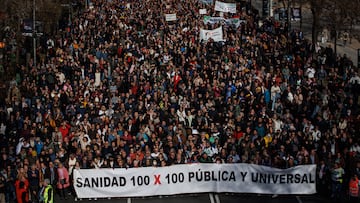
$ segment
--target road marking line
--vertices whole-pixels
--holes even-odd
[[[127,203],[131,203],[131,198],[127,198]]]
[[[220,203],[220,199],[218,194],[215,194],[215,201],[216,203]]]
[[[303,203],[299,196],[296,196],[297,202],[299,203]]]
[[[209,193],[210,203],[215,203],[214,196],[212,193]]]

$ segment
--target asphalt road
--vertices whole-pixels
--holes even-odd
[[[87,203],[93,202],[100,203],[170,203],[210,203],[270,203],[345,203],[349,202],[344,199],[341,201],[336,201],[316,195],[297,196],[293,195],[279,196],[274,198],[270,195],[239,194],[211,194],[206,193],[202,194],[197,194],[183,195],[155,197],[123,198],[101,199],[94,200],[84,199],[76,201],[73,197],[66,200],[60,200],[56,195],[55,199],[55,203],[61,202],[62,203],[76,203],[74,202]]]

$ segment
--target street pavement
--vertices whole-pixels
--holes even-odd
[[[337,54],[341,56],[345,55],[344,54],[352,60],[354,65],[356,65],[359,63],[358,58],[358,50],[360,50],[360,44],[358,40],[354,39],[353,38],[351,43],[347,42],[348,43],[344,46],[343,42],[338,40],[336,50],[337,48]],[[319,42],[321,47],[331,47],[334,51],[334,42],[327,42],[323,43]],[[310,37],[311,39],[311,36]]]
[[[59,200],[56,195],[54,203],[62,202],[61,203],[98,203],[170,203],[211,203],[271,203],[337,203],[339,202],[332,201],[329,199],[315,195],[303,195],[299,196],[291,195],[281,195],[275,198],[270,195],[243,194],[231,194],[223,193],[219,194],[206,193],[202,194],[189,194],[183,195],[165,196],[130,198],[119,198],[90,200],[88,199],[79,200],[75,201],[74,198],[69,198],[66,200]],[[344,198],[340,203],[348,203]]]
[[[344,54],[352,60],[354,65],[358,65],[358,49],[360,49],[360,42],[356,38],[352,37],[351,36],[355,34],[360,32],[360,27],[356,26],[354,28],[353,33],[354,34],[350,33],[351,39],[347,42],[345,46],[342,40],[337,40],[337,44],[336,48],[337,52],[337,55],[343,56]],[[301,27],[301,31],[303,32],[306,39],[311,40],[312,36],[311,29],[312,15],[310,9],[305,6],[303,10],[302,11],[303,17],[303,21]],[[334,51],[334,40],[330,40],[324,43],[321,42],[321,40],[318,40],[319,45],[322,47],[331,47]],[[297,21],[296,22],[292,22],[292,27],[295,28],[300,28],[300,23],[301,22]]]

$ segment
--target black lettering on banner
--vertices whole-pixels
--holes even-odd
[[[280,184],[285,184],[286,182],[286,175],[285,174],[281,174],[280,177]]]
[[[288,185],[290,182],[292,185],[293,181],[293,175],[291,174],[287,174],[287,181]]]
[[[179,179],[178,177],[180,183],[184,182],[185,177],[183,173],[181,171],[178,175]]]
[[[173,183],[175,184],[179,182],[180,183],[184,182],[184,180],[185,178],[183,173],[181,171],[180,173],[176,174],[178,173],[174,173],[170,175],[171,174],[167,174],[165,177],[167,181],[168,184]],[[189,177],[189,181],[190,183],[190,179]]]
[[[226,171],[202,171],[199,169],[198,171],[194,172],[189,172],[188,178],[189,182],[193,181],[194,179],[199,182],[202,181],[208,182],[211,181],[236,181],[236,179],[235,172],[233,171],[230,172]],[[247,173],[247,172],[241,174],[244,181]]]
[[[76,186],[79,187],[90,187],[94,188],[99,187],[116,187],[125,186],[126,184],[126,179],[127,178],[119,176],[121,177],[101,177],[83,178],[85,179],[80,178],[80,177],[76,179]]]
[[[304,174],[302,178],[301,184],[302,183],[308,183],[308,178],[306,174]]]
[[[81,181],[83,179],[79,177],[79,178],[76,179],[76,186],[78,187],[82,187],[83,185]]]
[[[297,183],[295,184],[311,183],[315,183],[315,180],[311,173],[305,174],[271,174],[255,173],[251,173],[251,180],[252,182],[268,184],[290,184]],[[243,182],[244,180],[244,176],[243,176]]]
[[[147,176],[142,177],[144,176],[137,176],[137,178],[134,177],[136,176],[132,176],[130,180],[132,181],[134,187],[135,186],[149,185],[150,181],[150,180],[149,176],[145,175]]]
[[[235,174],[235,173],[233,170],[230,174],[229,181],[236,181]]]
[[[315,183],[315,178],[314,180],[315,177],[311,175],[313,174],[309,173],[309,177],[310,181],[308,182],[313,183]]]
[[[91,187],[90,182],[88,178],[85,178],[83,187]]]
[[[242,172],[241,170],[240,174],[243,182],[245,182],[245,177],[246,177],[248,172]]]
[[[195,173],[193,172],[189,172],[188,178],[189,176],[189,181],[190,183],[195,176]]]
[[[99,183],[100,181],[101,182],[100,185],[101,188],[102,186],[102,181],[101,180],[99,181],[99,178],[97,177],[95,178],[91,178],[91,183],[92,187],[99,187]]]
[[[221,177],[223,181],[227,181],[228,179],[228,172],[227,171],[223,171],[222,176]]]
[[[110,186],[110,182],[111,182],[109,177],[104,177],[104,187],[109,187]]]
[[[224,175],[220,176],[221,171],[218,171],[218,175],[217,177],[214,171],[212,171],[212,178],[210,178],[214,181],[217,181],[219,178],[219,181],[221,177],[223,181],[224,180],[223,176]],[[225,170],[224,172],[226,172]]]
[[[269,177],[264,174],[260,173],[259,176],[259,182],[262,183],[266,183],[267,179],[266,181],[266,178]]]
[[[196,173],[195,171],[195,175],[196,179],[198,182],[202,181],[203,178],[203,174],[201,170],[200,172],[200,168]]]
[[[207,182],[211,180],[211,178],[210,173],[211,175],[210,171],[205,171],[204,174],[204,181]],[[214,171],[212,171],[213,175],[214,173]],[[212,176],[214,179],[214,175]]]
[[[277,184],[275,183],[277,183],[279,179],[279,175],[277,174],[273,174],[271,175],[273,183]],[[270,181],[267,183],[272,183]],[[269,174],[269,176],[270,176],[270,175]]]
[[[112,183],[111,182],[112,187],[115,186],[119,186],[119,183],[116,178],[113,178]]]
[[[126,185],[126,178],[124,177],[119,177],[119,186],[123,186],[122,187]]]
[[[251,173],[251,178],[252,182],[258,182],[258,174],[256,173]]]

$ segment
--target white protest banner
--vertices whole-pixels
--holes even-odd
[[[223,33],[222,26],[219,26],[221,27],[212,30],[208,30],[200,29],[200,41],[202,40],[206,41],[210,39],[210,38],[216,42],[222,41],[226,41],[223,38]]]
[[[224,19],[223,17],[218,17],[204,16],[203,20],[204,24],[209,24],[207,23],[212,24],[214,24],[219,23],[225,20]]]
[[[205,23],[203,24],[214,24],[224,22],[228,26],[232,26],[232,25],[236,27],[237,29],[241,24],[242,22],[246,22],[245,20],[241,20],[238,18],[232,18],[226,19],[222,17],[218,17],[204,16],[203,22]]]
[[[199,14],[202,15],[207,14],[207,10],[205,9],[199,9]]]
[[[241,20],[238,18],[231,18],[223,20],[225,21],[226,25],[230,26],[233,25],[237,28],[242,24],[240,23],[246,23],[246,20]]]
[[[223,12],[236,13],[236,3],[226,3],[218,1],[215,2],[215,6],[214,10],[217,11]]]
[[[199,0],[204,4],[212,4],[213,2],[213,0]]]
[[[177,20],[176,13],[172,14],[165,14],[165,17],[166,21],[176,21]]]
[[[74,170],[74,187],[78,198],[130,197],[168,195],[194,193],[214,192],[219,193],[223,192],[240,193],[281,194],[312,194],[316,193],[316,165],[302,165],[287,169],[277,169],[264,166],[249,164],[186,164],[182,165],[175,165],[167,167],[152,167],[120,169],[78,169]]]

